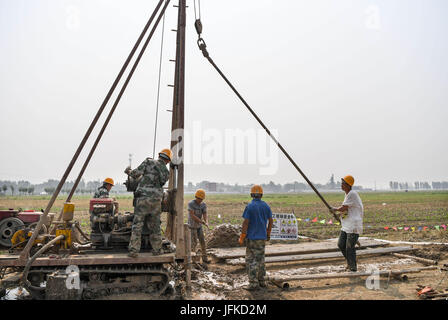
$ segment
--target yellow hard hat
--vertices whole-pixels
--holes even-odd
[[[113,186],[114,186],[114,180],[111,178],[107,178],[102,182],[110,184]]]
[[[348,175],[343,178],[342,179],[344,182],[351,186],[355,185],[354,184],[354,180],[353,176],[349,175]]]
[[[195,197],[203,200],[205,199],[205,191],[202,189],[198,189],[195,194]]]
[[[164,157],[162,155],[166,156],[165,157],[165,158],[168,157],[171,162],[172,156],[172,151],[169,149],[163,149],[160,153],[159,151],[159,156],[160,156]]]
[[[263,188],[259,185],[255,185],[253,186],[252,187],[250,192],[252,193],[250,194],[263,194]]]

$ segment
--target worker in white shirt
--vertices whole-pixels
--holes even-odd
[[[353,272],[357,272],[356,251],[355,246],[358,241],[359,235],[362,234],[363,225],[363,205],[360,197],[356,191],[352,190],[354,183],[354,179],[350,174],[341,179],[341,189],[346,193],[344,201],[340,207],[334,207],[331,209],[332,213],[339,215],[341,219],[341,233],[338,242],[338,246],[347,261],[347,269]]]

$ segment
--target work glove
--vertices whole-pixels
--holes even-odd
[[[330,212],[337,221],[342,222],[340,221],[340,217],[339,215],[335,209],[336,208],[330,208],[329,210]]]
[[[246,234],[244,233],[242,233],[239,239],[239,244],[242,246],[244,243],[245,237],[246,239]]]
[[[125,169],[124,173],[128,175],[129,175],[132,170],[130,166],[129,166]]]

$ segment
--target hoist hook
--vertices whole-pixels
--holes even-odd
[[[199,38],[197,42],[199,48],[202,52],[204,56],[204,57],[209,58],[209,53],[208,53],[206,44],[204,39],[200,37]]]

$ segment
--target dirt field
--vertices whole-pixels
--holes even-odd
[[[432,228],[422,232],[415,232],[400,230],[395,231],[391,229],[386,231],[383,227],[421,227],[448,224],[448,191],[429,191],[425,192],[360,192],[364,207],[364,235],[386,239],[411,241],[426,240],[439,241],[443,240],[448,241],[448,232],[442,228],[438,231]],[[315,194],[309,193],[301,194],[266,194],[263,199],[271,206],[273,212],[294,212],[297,218],[303,219],[299,222],[299,234],[317,239],[325,239],[337,237],[341,226],[307,222],[303,220],[318,218],[319,221],[323,219],[329,220],[331,218],[326,208]],[[218,225],[226,223],[240,225],[242,221],[241,215],[250,199],[249,195],[235,194],[207,194],[206,200],[211,230]],[[19,197],[0,197],[0,209],[17,208],[39,210],[46,207],[50,196],[21,196]],[[89,233],[89,216],[88,212],[90,196],[75,196],[73,200],[76,207],[76,214],[75,219],[80,222],[85,231]],[[132,202],[132,196],[115,196],[120,204],[120,212],[133,211]],[[344,196],[342,191],[338,193],[327,193],[323,195],[330,205],[338,206],[343,200]],[[59,212],[64,202],[65,197],[60,196],[50,212]],[[194,197],[186,194],[184,207],[186,212],[187,203]],[[162,214],[162,223],[166,222],[166,214]]]
[[[439,290],[448,290],[448,271],[441,272],[437,270],[423,272],[409,275],[408,281],[402,282],[393,278],[388,281],[387,277],[381,277],[379,290],[371,290],[366,287],[366,277],[343,279],[331,279],[296,281],[291,281],[289,290],[283,290],[270,283],[267,289],[256,292],[249,292],[241,288],[249,283],[243,267],[231,266],[220,264],[212,264],[209,269],[209,273],[197,272],[192,291],[191,299],[202,299],[269,300],[273,299],[288,300],[383,300],[407,299],[412,300],[417,299],[416,291],[417,285],[430,286]],[[318,263],[289,263],[287,267],[283,264],[267,264],[267,275],[288,275],[344,272],[345,262],[340,261],[322,261]],[[381,270],[397,270],[425,266],[410,259],[400,259],[389,256],[379,256],[381,257],[358,258],[358,271],[366,271],[370,268],[377,268]],[[439,264],[448,262],[448,255],[445,251]]]
[[[296,281],[289,282],[290,289],[284,290],[269,282],[267,288],[252,293],[242,288],[248,284],[248,279],[243,266],[233,266],[214,262],[205,271],[195,264],[192,274],[192,289],[190,294],[183,290],[181,295],[178,291],[175,295],[159,297],[143,294],[129,294],[102,298],[108,300],[145,300],[162,299],[209,300],[419,300],[416,289],[420,286],[429,286],[440,292],[448,292],[448,271],[430,270],[408,275],[408,281],[403,281],[382,276],[379,281],[379,287],[372,289],[367,288],[367,277],[340,279],[331,279]],[[317,262],[278,264],[267,264],[267,275],[299,275],[308,274],[339,273],[344,272],[345,265],[344,261],[324,260]],[[407,258],[396,258],[390,255],[358,258],[358,271],[366,271],[376,268],[380,270],[399,270],[412,268],[425,267],[426,265]],[[417,246],[421,249],[413,254],[420,257],[424,251],[432,257],[439,256],[439,266],[448,263],[448,246]]]
[[[366,277],[345,279],[291,281],[289,290],[284,290],[272,284],[266,289],[253,293],[242,289],[248,282],[244,266],[232,266],[214,261],[206,271],[196,265],[193,270],[192,279],[193,289],[189,295],[183,290],[179,290],[173,295],[161,299],[232,299],[236,300],[285,299],[289,300],[314,299],[330,300],[337,299],[417,299],[416,290],[418,285],[430,286],[440,291],[448,290],[448,278],[447,271],[432,270],[409,275],[409,280],[405,282],[391,278],[381,277],[379,290],[371,290],[366,287]],[[434,225],[448,224],[448,192],[361,193],[365,209],[363,236],[382,239],[408,241],[448,242],[448,231],[443,229],[435,230]],[[269,203],[274,212],[294,212],[299,220],[299,234],[315,239],[325,239],[337,237],[341,226],[306,222],[305,219],[330,219],[327,211],[314,194],[288,194],[286,195],[265,195],[264,200]],[[242,221],[241,216],[245,206],[250,200],[247,195],[222,195],[217,194],[206,196],[211,230],[206,232],[210,235],[217,226],[224,224],[241,225]],[[346,264],[341,260],[327,260],[329,261],[271,264],[267,264],[268,275],[303,274],[312,274],[342,272]],[[425,266],[415,260],[397,258],[390,255],[373,257],[362,257],[358,259],[359,270],[363,271],[375,267],[381,270],[394,270]],[[49,197],[2,197],[0,201],[0,208],[18,208],[38,210],[45,207]],[[417,256],[438,260],[440,266],[448,263],[448,246],[437,245],[413,246],[420,249],[412,253]],[[76,197],[74,201],[76,208],[76,220],[80,221],[84,229],[88,231],[88,209],[89,197]],[[142,294],[128,294],[119,296],[111,296],[106,299],[159,299],[161,298]],[[120,204],[120,211],[132,211],[132,197],[116,197]],[[330,204],[336,206],[343,201],[342,193],[323,194]],[[425,231],[384,230],[386,226],[391,227],[430,227]],[[56,203],[51,212],[59,212],[64,200],[60,198]],[[192,196],[186,196],[185,204],[192,199]],[[300,239],[296,242],[311,240]],[[161,221],[165,221],[165,214]]]

